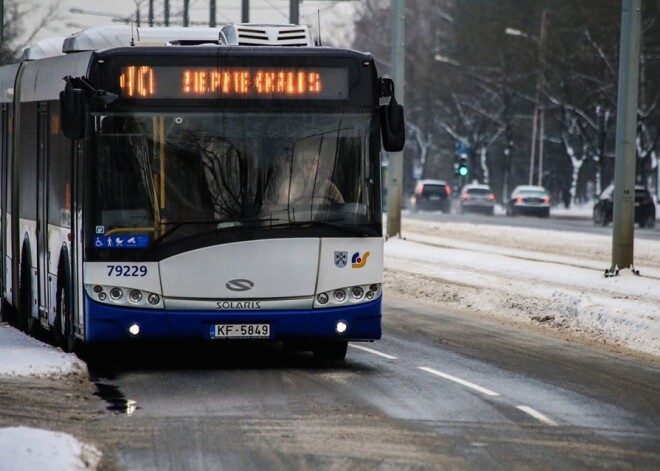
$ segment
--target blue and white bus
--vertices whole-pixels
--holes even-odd
[[[383,251],[380,149],[396,151],[403,147],[403,111],[394,98],[391,80],[379,78],[371,55],[351,50],[313,46],[307,27],[240,24],[215,29],[96,27],[28,49],[20,63],[0,68],[0,180],[3,314],[28,332],[48,330],[65,351],[79,345],[136,339],[266,339],[301,345],[323,359],[344,359],[348,341],[371,341],[381,337]]]

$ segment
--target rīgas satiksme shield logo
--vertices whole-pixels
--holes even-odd
[[[334,254],[334,261],[335,265],[339,268],[343,268],[347,265],[348,255],[349,254],[345,251],[335,251]]]

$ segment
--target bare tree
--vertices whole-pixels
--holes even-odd
[[[13,62],[17,60],[22,52],[34,39],[41,29],[61,19],[58,2],[54,2],[44,7],[36,0],[4,0],[4,14],[3,39],[0,45],[0,65]],[[36,23],[31,26],[27,26],[25,20],[27,18],[36,19]]]

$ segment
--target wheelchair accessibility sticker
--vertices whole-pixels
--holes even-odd
[[[94,247],[100,249],[123,249],[142,248],[148,246],[150,237],[147,235],[116,235],[108,236],[96,235],[94,238]]]

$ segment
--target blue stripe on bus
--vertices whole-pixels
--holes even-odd
[[[136,322],[140,327],[139,339],[210,339],[209,329],[212,324],[239,323],[268,323],[271,327],[271,340],[300,339],[309,339],[377,340],[381,338],[381,307],[382,297],[368,303],[343,307],[310,310],[260,311],[195,311],[138,309],[97,303],[85,295],[86,327],[86,343],[93,343],[125,340],[133,337],[128,332],[128,327]],[[340,335],[335,332],[335,325],[340,320],[345,321],[349,327],[346,333]]]

